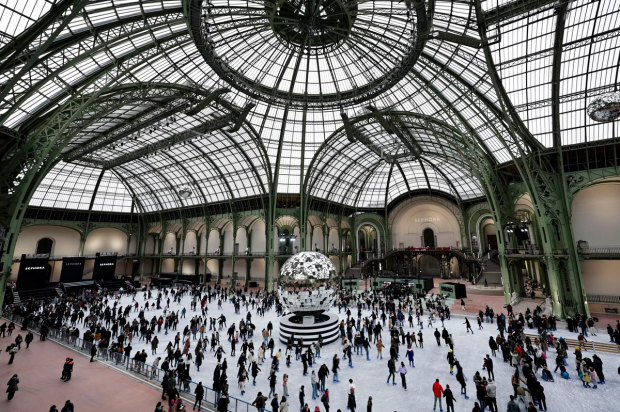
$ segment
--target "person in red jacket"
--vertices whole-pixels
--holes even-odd
[[[442,386],[439,382],[439,379],[436,379],[436,380],[432,387],[434,396],[434,405],[433,410],[436,410],[436,405],[439,400],[440,412],[443,412],[442,403],[442,397],[444,390]]]

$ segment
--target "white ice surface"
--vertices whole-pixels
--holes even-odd
[[[433,404],[432,385],[437,377],[443,386],[449,385],[457,398],[455,412],[471,411],[476,400],[473,376],[477,370],[485,377],[487,372],[482,369],[482,359],[490,351],[488,345],[489,336],[496,336],[498,332],[494,324],[484,324],[484,331],[478,331],[475,319],[471,316],[470,321],[476,333],[466,333],[463,317],[455,312],[453,318],[445,321],[445,326],[453,336],[455,343],[455,354],[463,368],[467,381],[468,400],[459,395],[460,387],[455,377],[449,374],[449,366],[446,359],[448,347],[444,346],[438,347],[430,329],[426,328],[427,319],[423,329],[425,345],[424,349],[414,348],[416,368],[408,368],[407,381],[408,390],[404,391],[400,385],[400,378],[397,374],[398,387],[386,384],[388,347],[383,350],[384,358],[377,360],[374,344],[370,352],[371,361],[367,361],[365,356],[353,355],[353,369],[349,368],[346,360],[341,360],[340,383],[333,383],[331,373],[332,359],[335,352],[342,359],[342,351],[339,341],[322,347],[322,357],[310,370],[318,371],[318,367],[324,362],[330,370],[330,375],[325,382],[330,391],[330,411],[346,410],[348,380],[352,378],[356,386],[356,399],[359,412],[365,411],[368,397],[373,396],[373,412],[431,411]],[[545,389],[548,410],[565,412],[604,411],[620,411],[620,406],[616,401],[620,380],[617,371],[620,361],[620,355],[596,352],[603,361],[606,385],[599,385],[597,390],[583,388],[574,367],[574,358],[571,347],[568,370],[571,380],[560,379],[559,372],[554,374],[555,382],[549,384],[538,377]],[[251,378],[246,385],[246,393],[242,397],[237,384],[237,364],[241,343],[237,344],[237,357],[230,357],[230,348],[225,329],[219,332],[229,365],[227,372],[230,395],[252,403],[259,390],[265,395],[269,392],[268,373],[271,359],[266,359],[257,378],[257,385],[252,387]],[[288,388],[291,411],[297,411],[299,407],[298,391],[301,385],[305,386],[305,400],[313,412],[316,405],[324,412],[324,408],[318,399],[312,400],[310,376],[302,376],[302,361],[294,361],[294,355],[291,367],[287,369],[284,360],[280,363],[280,371],[277,375],[277,392],[281,398],[283,373],[289,374]],[[501,351],[493,360],[496,379],[498,408],[504,412],[512,390],[510,379],[513,368],[502,362]],[[252,311],[252,322],[257,326],[253,341],[257,350],[262,339],[260,333],[270,320],[274,323],[273,337],[276,344],[275,354],[280,347],[284,353],[285,347],[278,339],[278,318],[272,309],[262,318]],[[191,365],[190,374],[194,382],[202,381],[204,386],[211,387],[213,371],[217,361],[213,353],[207,349],[201,370],[197,373],[195,365]],[[226,316],[227,324],[238,323],[247,314],[243,307],[240,315],[235,315],[233,305],[228,301],[223,304],[223,309],[218,311],[216,300],[208,304],[208,316],[217,317],[221,312]],[[170,310],[180,311],[184,306],[187,310],[186,319],[181,319],[177,329],[180,333],[192,317],[201,314],[190,310],[190,298],[185,295],[181,305],[171,303]],[[132,343],[133,351],[145,349],[148,354],[147,363],[153,363],[150,345],[135,337]],[[164,334],[163,327],[161,332],[157,334],[159,340],[158,355],[162,354],[169,341],[173,340],[175,333]],[[555,368],[555,349],[548,351],[548,364],[551,371]],[[576,334],[564,330],[556,332],[556,336],[576,339]],[[598,324],[601,333],[594,340],[608,343],[606,331]],[[163,310],[148,310],[145,316],[149,320],[154,316],[163,315]],[[131,297],[122,297],[121,302],[123,307],[131,303]],[[400,359],[408,363],[404,358],[405,350],[401,344]],[[139,293],[137,297],[140,304],[144,304],[143,293]],[[130,321],[138,314],[131,309]],[[190,352],[194,351],[196,341],[192,341]],[[386,344],[388,335],[384,329],[383,337]],[[591,356],[594,352],[584,352],[584,357]],[[369,316],[371,311],[363,311],[363,316]],[[338,309],[334,306],[330,312],[337,313]],[[211,331],[205,334],[210,340]],[[441,321],[435,324],[441,329]],[[405,326],[405,332],[413,330]],[[346,319],[343,309],[341,318]],[[355,317],[358,310],[352,310]]]

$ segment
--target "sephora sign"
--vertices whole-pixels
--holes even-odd
[[[106,281],[113,280],[115,275],[116,269],[117,254],[115,253],[112,254],[108,253],[97,253],[96,255],[94,267],[93,272],[93,279],[99,281]]]
[[[27,254],[23,254],[20,261],[20,265],[16,285],[18,290],[43,288],[48,280],[48,265],[49,255],[45,254],[39,254],[35,255]]]

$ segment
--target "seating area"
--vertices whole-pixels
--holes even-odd
[[[117,291],[121,288],[127,289],[128,288],[135,287],[131,280],[124,278],[125,279],[117,280],[103,281],[98,283],[101,289],[106,289],[110,291]]]
[[[58,296],[63,292],[57,285],[53,285],[48,287],[39,289],[33,289],[19,290],[15,292],[18,294],[20,302],[23,302],[31,298],[37,300],[41,300],[53,298]]]
[[[83,280],[83,281],[64,283],[61,284],[63,291],[66,293],[76,292],[82,289],[87,288],[95,290],[99,288],[98,284],[93,280]]]

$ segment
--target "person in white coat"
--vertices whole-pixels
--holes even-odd
[[[283,396],[280,405],[280,412],[289,412],[289,403],[286,397],[287,396]]]

